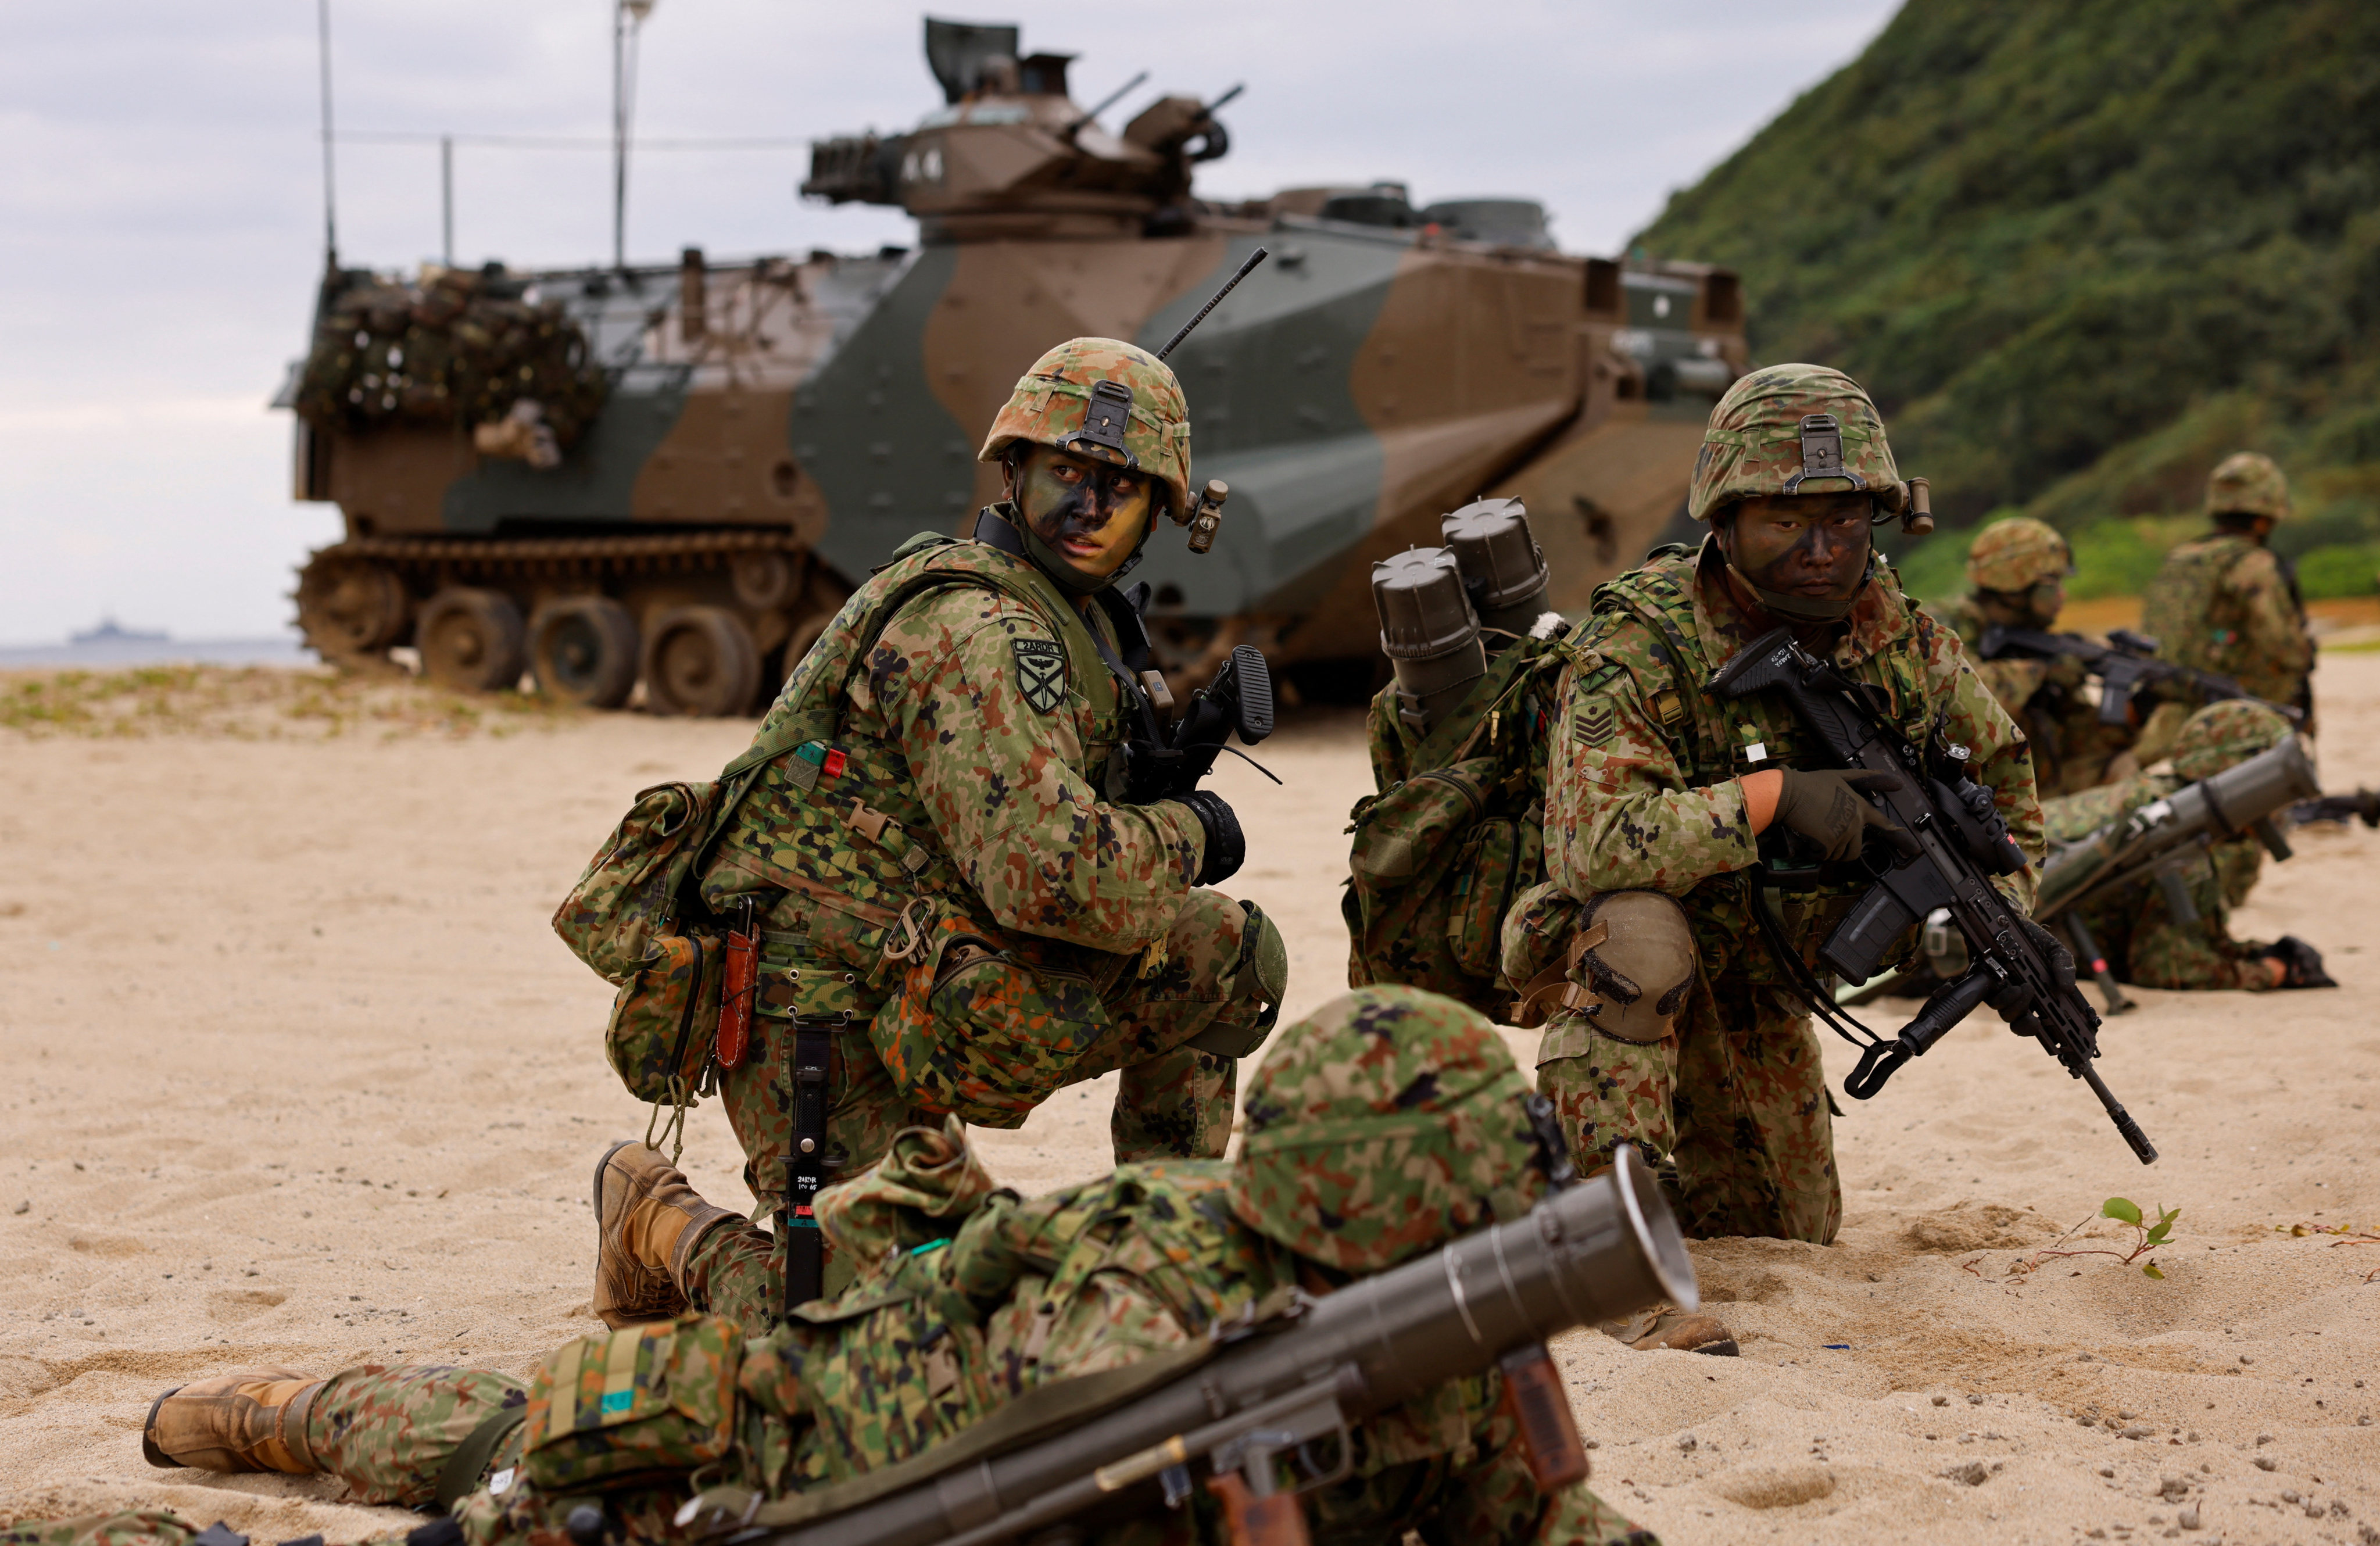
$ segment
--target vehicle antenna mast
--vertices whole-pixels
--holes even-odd
[[[1230,294],[1234,287],[1269,256],[1269,250],[1259,246],[1211,298],[1155,355],[1161,361]]]
[[[330,0],[318,0],[318,37],[322,149],[322,154],[326,267],[334,268],[337,261],[335,225],[334,151],[330,24]]]

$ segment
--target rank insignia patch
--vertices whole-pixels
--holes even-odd
[[[1608,704],[1595,703],[1585,707],[1578,715],[1577,731],[1581,740],[1588,746],[1602,747],[1613,737],[1616,728],[1615,715]]]
[[[1038,711],[1048,714],[1063,703],[1067,688],[1067,661],[1062,646],[1052,639],[1015,639],[1011,640],[1016,662],[1016,677],[1019,690],[1028,703]]]

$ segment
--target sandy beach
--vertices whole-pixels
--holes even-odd
[[[606,1141],[646,1129],[599,1050],[610,990],[563,949],[546,919],[637,788],[671,776],[709,777],[748,739],[748,724],[456,711],[377,688],[384,711],[294,712],[263,677],[193,720],[174,710],[118,735],[20,717],[0,731],[0,1520],[160,1504],[270,1540],[388,1535],[419,1521],[344,1503],[331,1480],[151,1470],[138,1436],[146,1405],[165,1386],[237,1363],[472,1362],[525,1372],[554,1345],[592,1331],[588,1172]],[[2153,1169],[2135,1163],[2084,1089],[1988,1017],[1969,1023],[1838,1124],[1847,1223],[1834,1247],[1717,1239],[1694,1248],[1706,1297],[1742,1339],[1741,1358],[1633,1353],[1589,1333],[1559,1347],[1602,1494],[1669,1541],[2380,1541],[2380,924],[2370,889],[2380,833],[2325,827],[2301,831],[2297,858],[2268,869],[2241,931],[2302,934],[2324,949],[2339,991],[2268,995],[2152,993],[2106,1031],[2103,1073],[2164,1151]],[[1284,789],[1228,761],[1217,778],[1249,828],[1251,864],[1231,886],[1279,918],[1293,949],[1292,1016],[1342,990],[1344,812],[1367,782],[1358,715],[1300,716],[1262,754]],[[1028,1192],[1107,1169],[1106,1088],[1062,1093],[1019,1132],[980,1135],[993,1171]],[[2325,785],[2380,784],[2380,654],[2330,651],[2318,676]],[[2131,1232],[2100,1220],[2065,1248],[2105,1250],[2010,1272],[2115,1195],[2181,1211],[2155,1280],[2119,1260]],[[689,1119],[686,1168],[707,1195],[740,1207],[739,1154],[715,1108]],[[1852,1050],[1829,1042],[1837,1086]]]

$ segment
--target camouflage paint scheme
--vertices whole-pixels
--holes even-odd
[[[1329,1291],[1334,1270],[1375,1271],[1529,1206],[1543,1185],[1531,1163],[1524,1082],[1487,1019],[1437,996],[1391,988],[1348,994],[1291,1029],[1253,1083],[1250,1150],[1236,1161],[1147,1163],[1030,1200],[997,1189],[965,1149],[960,1126],[904,1131],[878,1168],[821,1198],[821,1221],[863,1271],[851,1289],[750,1345],[699,1315],[573,1344],[552,1357],[527,1396],[528,1422],[489,1469],[517,1468],[501,1493],[485,1484],[455,1510],[470,1546],[563,1546],[562,1516],[596,1476],[640,1464],[678,1477],[604,1495],[610,1516],[630,1543],[694,1538],[672,1519],[690,1491],[684,1473],[733,1440],[700,1479],[714,1499],[742,1489],[782,1497],[851,1479],[943,1443],[1035,1386],[1172,1351],[1280,1288]],[[1357,1546],[1417,1528],[1435,1541],[1654,1544],[1580,1483],[1549,1499],[1536,1492],[1494,1373],[1454,1382],[1354,1429],[1353,1476],[1304,1500],[1315,1542]],[[438,1369],[404,1383],[381,1371],[337,1376],[318,1401],[313,1430],[340,1435],[319,1457],[366,1502],[412,1495],[480,1418],[524,1400],[516,1382]],[[1188,1507],[1097,1532],[1101,1546],[1182,1546],[1224,1540],[1217,1505],[1200,1490]],[[662,1394],[717,1388],[730,1375],[738,1399],[707,1428],[684,1419],[710,1406]],[[638,1372],[615,1422],[598,1395],[625,1345]],[[23,1546],[119,1546],[107,1532],[79,1520]],[[173,1546],[159,1516],[122,1516],[122,1546],[144,1527]],[[458,1406],[451,1392],[476,1390],[478,1406]],[[401,1454],[412,1469],[394,1476],[387,1458]]]
[[[2074,658],[1982,660],[1970,655],[1971,666],[2021,730],[2031,749],[2037,792],[2043,800],[2092,788],[2102,782],[2108,761],[2131,748],[2138,733],[2128,725],[2105,725],[2098,719],[2098,707],[2082,692],[2088,674]],[[1972,651],[1988,622],[1971,595],[1932,611]]]
[[[1548,878],[1573,897],[1622,889],[1662,890],[1683,902],[1700,951],[1700,980],[1668,1041],[1640,1046],[1604,1039],[1572,1011],[1550,1020],[1539,1050],[1539,1087],[1558,1102],[1582,1169],[1623,1138],[1675,1158],[1683,1226],[1695,1235],[1756,1235],[1831,1241],[1841,1219],[1826,1089],[1815,1035],[1756,926],[1743,873],[1759,857],[1736,777],[1759,766],[1825,766],[1788,707],[1758,698],[1723,703],[1698,690],[1709,675],[1769,626],[1738,603],[1714,540],[1696,552],[1672,548],[1598,591],[1594,614],[1571,639],[1548,775]],[[2024,743],[1951,634],[1888,584],[1880,566],[1846,620],[1829,658],[1854,679],[1884,688],[1900,730],[1921,743],[1936,729],[1973,749],[1974,767],[2021,847],[2038,863],[2042,822]],[[1785,897],[1785,935],[1809,960],[1864,887],[1836,883]],[[2029,909],[2034,871],[1995,882],[2015,907]]]
[[[1233,491],[1216,550],[1203,560],[1160,540],[1142,570],[1171,616],[1173,661],[1215,658],[1244,626],[1281,660],[1368,656],[1368,562],[1432,535],[1439,514],[1485,491],[1527,499],[1568,608],[1673,511],[1708,397],[1744,366],[1741,292],[1732,274],[1697,265],[1580,260],[1538,245],[1499,245],[1402,213],[1304,189],[1243,206],[1181,201],[1190,165],[1158,103],[1117,137],[1093,127],[1070,139],[1062,67],[1013,88],[988,82],[906,135],[900,177],[856,189],[817,179],[839,141],[820,142],[809,185],[827,196],[900,204],[920,218],[922,246],[864,257],[767,258],[711,266],[694,251],[681,267],[516,274],[576,319],[617,380],[595,423],[552,471],[476,453],[468,425],[299,436],[298,496],[339,504],[352,556],[401,567],[414,606],[455,582],[502,589],[522,608],[591,588],[623,599],[641,623],[663,607],[700,603],[734,613],[765,654],[806,637],[922,519],[956,531],[998,492],[994,473],[974,463],[975,445],[1021,371],[1053,342],[1088,335],[1160,347],[1258,244],[1274,253],[1174,356],[1201,432],[1196,479],[1223,478]],[[755,603],[715,554],[669,566],[480,550],[472,542],[714,530],[781,532],[796,569],[788,591]],[[356,544],[440,539],[436,556],[374,556]]]

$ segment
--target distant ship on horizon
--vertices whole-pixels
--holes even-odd
[[[95,628],[70,634],[68,643],[75,645],[126,643],[130,644],[162,643],[169,640],[168,632],[128,629],[122,627],[113,616],[106,616]]]

